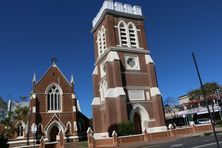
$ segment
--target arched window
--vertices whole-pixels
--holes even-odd
[[[126,47],[139,48],[138,40],[137,29],[135,25],[131,22],[129,22],[126,26],[126,23],[125,22],[121,20],[118,25],[119,37],[120,42],[120,46]]]
[[[17,135],[18,137],[22,137],[23,135],[23,126],[21,122],[20,122],[17,127]]]
[[[40,137],[44,135],[43,131],[43,127],[41,123],[39,123],[37,129],[37,137]]]
[[[66,133],[65,131],[66,136],[71,135],[71,123],[69,121],[66,126]]]
[[[127,28],[125,22],[121,21],[121,23],[120,21],[118,26],[119,32],[120,45],[122,46],[126,46],[129,47],[128,38]]]
[[[101,33],[102,32],[98,31],[97,38],[97,43],[98,51],[98,55],[99,57],[102,53],[102,44],[101,37]]]
[[[137,30],[134,24],[133,23],[129,23],[128,26],[129,38],[131,47],[136,48],[138,48],[138,41]]]
[[[104,26],[102,26],[100,31],[98,31],[97,37],[97,41],[98,53],[98,57],[104,53],[107,48],[106,41],[106,30]]]
[[[105,99],[106,94],[107,90],[107,82],[104,80],[100,85],[100,93],[101,101],[104,101]]]
[[[61,100],[60,91],[58,87],[54,85],[48,90],[48,97],[47,95],[48,103],[48,111],[57,111],[61,110]]]

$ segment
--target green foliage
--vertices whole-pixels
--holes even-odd
[[[15,132],[16,132],[16,128],[15,126],[17,122],[22,121],[26,123],[27,121],[27,120],[29,109],[28,107],[23,107],[17,106],[16,110],[13,112],[8,113],[8,115],[1,123],[6,127],[5,132],[5,136],[9,138],[12,138]]]
[[[129,122],[125,123],[121,123],[117,124],[117,130],[116,131],[118,136],[123,136],[136,134],[136,132],[134,128],[134,126],[132,122]]]
[[[208,82],[210,83],[206,83],[203,85],[205,93],[206,96],[211,95],[215,93],[218,88],[219,90],[220,86],[215,82]],[[196,89],[195,89],[188,92],[188,94],[191,98],[192,99],[199,99],[200,95],[201,97],[203,93],[202,94],[202,89],[200,88]]]
[[[7,109],[7,104],[1,96],[0,99],[0,108]]]

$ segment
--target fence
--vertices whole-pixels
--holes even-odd
[[[93,137],[93,133],[91,129],[89,129],[87,134],[88,136],[88,147],[90,148],[109,147],[117,147],[128,144],[138,142],[136,143],[143,142],[147,142],[153,140],[157,140],[167,138],[177,137],[189,135],[193,134],[198,133],[204,132],[212,130],[212,126],[209,124],[205,125],[195,125],[191,127],[175,129],[170,130],[162,132],[150,133],[149,133],[145,130],[146,131],[142,134],[138,135],[134,135],[117,137],[117,135],[115,131],[113,132],[112,137],[108,138],[100,139],[96,139]]]

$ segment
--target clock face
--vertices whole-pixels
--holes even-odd
[[[135,59],[130,57],[130,58],[127,59],[127,63],[131,68],[135,68],[136,67],[136,63]]]

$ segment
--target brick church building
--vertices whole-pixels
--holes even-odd
[[[20,143],[21,145],[25,145],[27,138],[32,144],[33,140],[39,141],[43,140],[47,143],[54,142],[60,139],[58,135],[62,134],[65,140],[78,141],[86,137],[86,132],[89,125],[89,119],[81,113],[81,109],[74,90],[74,80],[72,76],[69,82],[54,61],[45,74],[41,78],[38,82],[36,79],[35,73],[33,79],[33,89],[31,93],[30,102],[29,108],[30,110],[28,117],[28,123],[24,123],[23,121],[19,121],[16,125],[17,131],[16,136],[17,142],[10,142],[10,144]]]
[[[147,44],[144,25],[144,17],[140,6],[132,6],[128,4],[123,4],[119,2],[114,2],[111,0],[105,0],[100,10],[93,21],[92,34],[93,32],[94,40],[95,68],[93,72],[94,98],[92,103],[93,117],[93,124],[94,136],[95,138],[108,137],[108,132],[111,127],[117,123],[129,122],[130,120],[133,124],[137,133],[141,133],[145,131],[145,129],[149,132],[154,132],[166,130],[162,98],[158,86],[154,62],[151,57]]]

